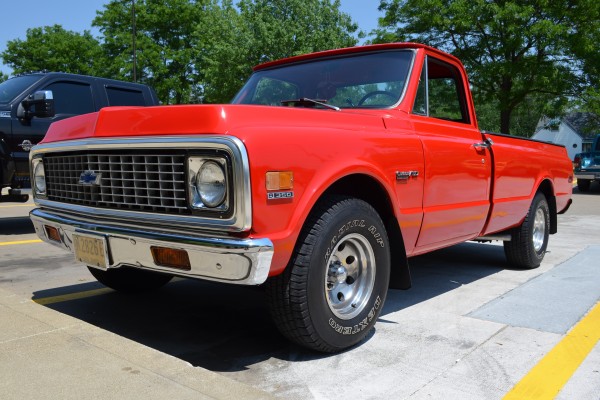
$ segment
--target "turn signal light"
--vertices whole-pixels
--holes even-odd
[[[293,189],[293,171],[275,171],[271,172],[266,172],[266,189],[270,191],[277,190],[289,190]]]
[[[151,246],[151,251],[155,264],[161,266],[183,270],[189,271],[191,269],[191,265],[188,254],[185,250],[168,248]]]
[[[60,236],[58,229],[55,227],[46,225],[44,226],[46,233],[46,235],[50,240],[61,243],[62,242]]]

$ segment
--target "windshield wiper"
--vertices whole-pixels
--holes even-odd
[[[302,106],[312,106],[317,105],[322,106],[326,108],[338,111],[342,109],[332,105],[326,104],[326,100],[316,100],[308,98],[298,98],[300,99],[282,100],[281,103],[283,105],[296,104]]]

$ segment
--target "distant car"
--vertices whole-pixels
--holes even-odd
[[[77,115],[95,112],[107,106],[147,106],[160,104],[153,89],[145,85],[89,76],[52,72],[41,72],[16,76],[0,83],[0,178],[1,188],[11,187],[12,200],[27,200],[27,196],[20,196],[18,188],[29,186],[29,165],[28,161],[30,148],[43,139],[51,123],[60,120]]]
[[[600,181],[600,134],[596,136],[593,142],[592,150],[589,152],[580,153],[575,156],[574,160],[575,176],[577,180],[577,184],[578,188],[581,192],[585,192],[589,191],[590,186],[593,181]]]

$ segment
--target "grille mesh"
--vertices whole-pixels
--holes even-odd
[[[186,198],[185,169],[185,155],[162,152],[152,152],[143,154],[117,153],[99,153],[55,154],[44,156],[44,164],[47,186],[47,197],[51,200],[66,203],[98,207],[107,207],[138,211],[178,214],[189,214]],[[89,171],[88,178],[92,179],[99,176],[99,185],[85,184],[80,183],[80,177],[85,171]]]

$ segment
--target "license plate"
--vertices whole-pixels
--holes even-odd
[[[106,242],[104,238],[77,234],[73,234],[74,249],[75,257],[77,260],[88,265],[106,270],[108,267],[108,260],[106,248]]]

